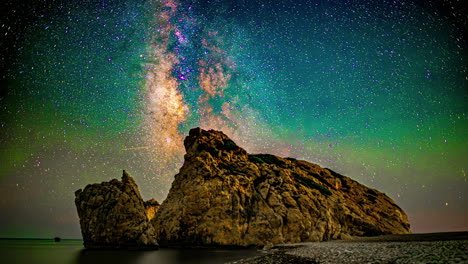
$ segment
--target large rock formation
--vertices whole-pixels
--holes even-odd
[[[161,206],[154,198],[144,203],[133,179],[124,171],[121,181],[115,180],[98,184],[88,185],[85,189],[76,191],[76,203],[85,246],[91,248],[157,247],[156,239],[164,246],[245,246],[343,239],[353,236],[370,236],[386,234],[405,234],[410,232],[407,216],[388,196],[374,189],[369,188],[333,171],[305,161],[265,154],[251,155],[238,146],[220,131],[206,131],[196,127],[183,142],[187,151],[184,164],[175,178],[168,196]]]
[[[168,196],[159,208],[153,221],[159,243],[163,245],[203,245],[207,246],[222,245],[232,245],[241,246],[273,244],[348,238],[350,236],[369,236],[387,234],[403,234],[411,232],[406,214],[386,195],[330,170],[308,162],[289,158],[283,158],[272,155],[251,155],[237,145],[220,131],[207,131],[197,128],[191,130],[184,143],[187,152],[184,164],[175,178]]]
[[[80,220],[81,229],[85,247],[90,248],[157,248],[158,245],[156,239],[155,231],[149,220],[150,218],[145,211],[152,211],[154,215],[157,202],[152,200],[148,201],[145,206],[135,182],[130,175],[124,171],[121,182],[115,179],[108,182],[97,184],[88,185],[83,191],[81,189],[75,192],[75,202]]]

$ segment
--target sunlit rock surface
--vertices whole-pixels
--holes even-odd
[[[143,203],[145,207],[146,213],[148,220],[152,220],[155,216],[155,215],[158,210],[160,206],[160,205],[154,198],[149,200]]]
[[[150,218],[146,211],[150,212],[153,216],[157,209],[156,201],[151,200],[146,203],[143,202],[137,186],[132,177],[124,171],[121,181],[114,179],[109,182],[88,185],[84,190],[79,190],[75,192],[75,202],[80,220],[81,229],[85,247],[92,248],[157,248],[157,244],[155,231],[149,220]]]
[[[167,198],[160,206],[154,198],[144,203],[134,180],[124,171],[121,181],[115,180],[89,185],[83,190],[77,190],[75,199],[85,246],[89,248],[102,248],[157,247],[157,241],[164,246],[257,246],[337,239],[347,239],[353,236],[371,236],[387,234],[410,234],[409,222],[405,212],[383,193],[365,186],[347,177],[309,162],[266,154],[249,154],[220,131],[206,131],[195,127],[184,141],[186,152],[184,164],[175,178]]]
[[[171,246],[215,246],[219,245],[242,246],[263,245],[337,239],[346,239],[352,236],[370,236],[386,234],[404,234],[411,233],[407,215],[392,199],[377,190],[369,188],[347,177],[333,171],[305,161],[265,154],[251,155],[237,145],[220,131],[206,131],[195,127],[184,141],[186,152],[184,164],[175,178],[167,198],[161,205],[152,221],[160,244]]]

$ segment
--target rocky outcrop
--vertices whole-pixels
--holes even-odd
[[[160,244],[165,245],[198,245],[205,246],[228,245],[243,246],[328,240],[333,239],[345,239],[351,236],[369,236],[387,234],[405,234],[410,232],[409,224],[406,214],[388,196],[333,171],[305,161],[262,154],[258,155],[250,155],[220,131],[207,131],[197,128],[191,130],[184,143],[186,149],[185,162],[176,176],[166,200],[162,203],[152,221]]]
[[[336,239],[346,239],[352,236],[371,236],[387,234],[406,234],[411,232],[406,214],[386,195],[333,171],[305,161],[265,154],[249,154],[221,132],[197,128],[191,130],[184,143],[186,149],[185,162],[175,178],[167,198],[160,206],[154,198],[144,203],[135,182],[124,170],[121,182],[117,180],[89,185],[83,190],[77,190],[75,199],[85,246],[89,248],[102,248],[157,247],[156,239],[163,246],[255,246]]]
[[[115,179],[108,182],[97,184],[88,185],[84,190],[79,190],[75,192],[75,202],[80,220],[81,229],[85,248],[157,248],[158,245],[156,239],[155,231],[146,212],[154,209],[155,205],[153,201],[143,202],[137,186],[132,177],[124,171],[121,182]]]

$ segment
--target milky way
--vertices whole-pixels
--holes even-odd
[[[145,200],[153,197],[162,202],[183,160],[183,140],[191,127],[222,130],[250,153],[269,153],[306,160],[332,169],[388,194],[407,212],[415,232],[467,230],[468,204],[468,170],[467,71],[466,10],[459,1],[242,1],[175,1],[50,1],[28,5],[8,1],[3,4],[0,31],[2,49],[0,146],[0,237],[81,237],[74,203],[74,191],[89,184],[119,177],[123,168],[135,176]]]

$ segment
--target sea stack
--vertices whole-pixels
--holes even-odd
[[[184,163],[174,180],[168,196],[161,205],[154,198],[144,203],[135,182],[124,170],[122,181],[115,180],[86,186],[84,190],[77,190],[75,199],[85,246],[89,248],[154,248],[158,246],[174,246],[202,247],[233,246],[241,247],[345,239],[357,236],[373,236],[389,234],[410,234],[410,227],[406,213],[390,198],[379,191],[365,186],[333,171],[305,161],[266,154],[249,154],[222,132],[196,128],[191,130],[183,142],[186,150]]]
[[[259,246],[273,244],[344,239],[354,236],[372,236],[388,234],[410,234],[410,227],[406,213],[391,199],[386,195],[333,171],[305,161],[265,154],[249,154],[223,133],[218,131],[196,128],[191,130],[184,142],[186,151],[184,164],[175,178],[167,198],[161,205],[152,221],[160,244],[166,246]]]
[[[142,199],[137,186],[132,177],[124,171],[121,181],[114,179],[109,182],[89,185],[83,190],[79,190],[75,192],[75,202],[80,220],[80,225],[85,247],[89,249],[114,248],[137,248],[156,249],[158,246],[155,231],[149,220],[147,211],[155,212],[157,201],[151,201],[145,205]]]

